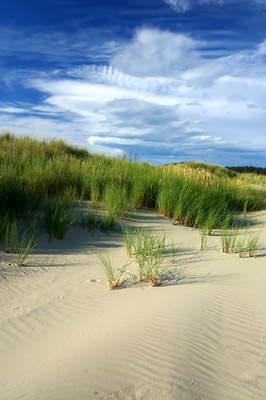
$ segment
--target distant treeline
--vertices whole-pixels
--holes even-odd
[[[229,167],[227,166],[226,168],[236,172],[243,173],[255,173],[261,175],[265,175],[266,177],[266,168],[261,167],[247,166],[235,166]]]

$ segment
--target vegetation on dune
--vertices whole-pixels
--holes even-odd
[[[206,164],[202,162],[198,161],[193,162],[191,161],[189,162],[185,162],[173,164],[168,164],[168,166],[173,166],[177,169],[182,170],[190,168],[192,170],[202,170],[206,172],[204,173],[215,175],[213,176],[225,178],[224,177],[232,178],[237,176],[238,174],[234,170],[230,170],[227,166],[226,168],[216,164]]]
[[[264,192],[250,187],[248,179],[234,171],[219,166],[200,163],[186,163],[156,167],[127,159],[115,158],[92,154],[85,150],[65,144],[62,140],[40,141],[28,137],[16,138],[9,134],[3,134],[0,139],[0,236],[4,238],[10,222],[33,217],[39,215],[50,238],[62,238],[75,220],[72,214],[73,205],[78,199],[90,200],[92,205],[100,205],[106,212],[106,216],[98,220],[88,213],[87,221],[83,217],[83,224],[88,224],[89,230],[99,226],[104,231],[112,228],[117,217],[125,217],[131,209],[145,206],[156,208],[160,213],[186,225],[199,228],[208,234],[215,228],[220,227],[227,216],[238,211],[245,212],[259,209],[265,196]]]
[[[195,227],[206,228],[210,233],[213,228],[220,226],[228,214],[239,211],[248,210],[255,210],[260,208],[265,195],[262,191],[258,191],[249,187],[237,185],[232,179],[226,178],[218,178],[209,173],[207,175],[202,169],[198,170],[188,168],[181,170],[177,173],[175,167],[170,167],[165,173],[166,179],[160,186],[157,199],[157,205],[158,209],[162,214],[173,218],[174,222],[178,221],[186,225]]]
[[[1,210],[22,216],[30,205],[30,199],[36,199],[36,195],[46,198],[52,197],[61,198],[81,198],[90,200],[95,204],[100,202],[107,212],[116,216],[124,216],[128,209],[145,206],[156,207],[162,213],[189,225],[201,225],[207,218],[210,212],[214,214],[222,209],[226,211],[242,211],[245,205],[247,210],[259,209],[263,197],[263,193],[247,187],[238,185],[235,180],[236,173],[220,166],[208,165],[197,162],[156,167],[143,163],[133,162],[129,160],[89,154],[86,150],[67,145],[62,141],[40,141],[26,137],[17,139],[9,134],[0,136],[0,188]]]
[[[247,173],[241,174],[222,167],[198,162],[182,163],[156,167],[127,158],[115,158],[92,154],[85,150],[54,140],[49,142],[36,140],[28,137],[16,138],[9,134],[3,134],[0,138],[0,245],[4,251],[17,254],[17,264],[23,266],[37,245],[37,233],[40,226],[48,233],[49,240],[56,239],[63,239],[70,227],[78,221],[92,233],[98,228],[104,233],[115,228],[116,218],[124,218],[128,216],[131,209],[145,206],[155,208],[157,212],[172,219],[174,224],[178,222],[191,227],[199,227],[201,235],[201,250],[206,249],[207,237],[215,229],[219,229],[223,251],[228,253],[237,251],[241,258],[247,253],[251,257],[256,257],[259,245],[259,233],[242,232],[236,221],[235,214],[241,212],[246,216],[247,211],[259,210],[265,202],[266,192],[258,189],[252,184],[265,184],[265,176]],[[153,286],[159,285],[166,270],[170,264],[175,262],[175,246],[173,241],[168,247],[166,258],[166,235],[156,236],[147,231],[138,230],[134,232],[124,228],[128,257],[134,256],[138,269],[138,281],[148,281]],[[112,290],[118,287],[129,263],[116,269],[108,259],[98,252],[99,260]],[[74,208],[82,200],[90,200],[90,205],[86,214]],[[94,206],[103,210],[96,212]]]
[[[196,174],[202,171],[206,178],[204,178],[209,180],[210,176],[218,178],[231,178],[231,181],[238,184],[247,184],[266,185],[266,168],[249,166],[231,167],[224,167],[214,164],[206,164],[202,162],[197,161],[195,162],[185,162],[173,164],[168,164],[167,167],[173,168],[177,171],[182,171],[190,169],[192,171]]]

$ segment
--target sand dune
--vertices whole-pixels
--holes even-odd
[[[166,232],[169,241],[174,240],[177,251],[176,259],[161,286],[154,288],[147,284],[137,284],[133,278],[136,265],[130,264],[127,280],[120,290],[110,291],[94,250],[106,252],[114,263],[120,265],[127,260],[124,237],[117,232],[106,234],[98,232],[92,234],[78,227],[73,227],[63,241],[53,240],[50,244],[46,235],[40,235],[38,249],[25,266],[17,268],[13,254],[0,253],[0,285],[1,291],[0,324],[0,400],[88,400],[92,399],[169,400],[264,400],[266,396],[266,221],[265,211],[248,216],[257,219],[258,225],[251,228],[262,232],[261,250],[255,259],[246,257],[240,260],[236,254],[222,254],[220,247],[220,240],[218,236],[209,237],[206,251],[200,252],[200,236],[197,230],[177,225],[173,226],[168,219],[156,215],[150,210],[140,210],[122,223],[132,227],[146,227],[155,233]]]

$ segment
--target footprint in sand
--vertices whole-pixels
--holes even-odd
[[[22,307],[18,306],[16,308],[15,306],[12,310],[16,316],[20,316],[24,314],[24,311]]]
[[[65,298],[62,296],[56,296],[52,299],[54,300],[57,301],[61,301]]]
[[[85,284],[90,283],[88,284],[94,285],[102,281],[100,279],[96,279],[92,278],[94,279],[85,280],[80,282],[80,284]]]
[[[89,283],[94,284],[101,282],[100,281],[100,279],[91,279],[90,278]]]

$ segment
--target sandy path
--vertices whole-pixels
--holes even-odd
[[[164,231],[169,235],[169,241],[174,240],[178,251],[175,263],[163,286],[153,288],[147,284],[136,284],[110,292],[94,251],[95,247],[107,252],[112,260],[120,265],[127,260],[124,239],[119,233],[103,234],[98,232],[92,235],[77,227],[72,228],[65,240],[48,243],[46,234],[39,238],[41,245],[26,267],[14,267],[14,255],[0,253],[0,288],[1,292],[0,325],[0,400],[51,400],[129,399],[170,400],[186,399],[219,400],[264,400],[266,396],[266,239],[265,231],[266,221],[265,212],[255,213],[260,225],[252,228],[264,232],[260,254],[256,259],[239,259],[236,254],[225,255],[221,252],[219,238],[214,236],[209,238],[206,251],[200,252],[200,236],[196,230],[179,226],[173,226],[168,219],[156,217],[152,211],[142,210],[131,217],[128,225],[146,227],[157,233]],[[129,268],[134,272],[134,264]]]

